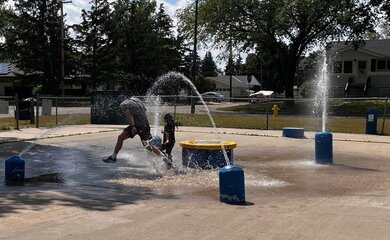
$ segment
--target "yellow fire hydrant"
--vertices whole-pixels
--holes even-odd
[[[276,117],[278,117],[280,108],[279,108],[277,104],[274,104],[273,109],[272,107],[273,112],[273,116]]]

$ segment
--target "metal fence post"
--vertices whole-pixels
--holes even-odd
[[[270,97],[267,99],[266,110],[266,130],[268,130],[269,126],[269,115],[268,110],[269,112]]]
[[[55,98],[55,102],[56,116],[56,126],[58,126],[58,98]]]
[[[176,121],[176,115],[177,101],[177,97],[175,94],[174,99],[174,118]]]
[[[15,114],[16,122],[16,129],[19,130],[20,130],[19,127],[19,102],[18,93],[15,94],[16,108]]]
[[[384,110],[383,116],[382,127],[381,133],[383,136],[384,132],[385,125],[386,115],[387,109],[388,97],[386,97],[385,105]]]
[[[39,103],[40,99],[39,98],[39,94],[36,94],[36,128],[39,128]]]

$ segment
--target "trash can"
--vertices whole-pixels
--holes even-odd
[[[377,122],[378,114],[379,112],[377,108],[369,108],[367,112],[366,119],[366,134],[377,134]]]
[[[28,101],[19,101],[18,104],[18,109],[16,110],[15,111],[15,119],[24,120],[30,120],[31,116],[31,103]],[[16,111],[18,110],[18,112]],[[17,114],[18,113],[18,117]]]

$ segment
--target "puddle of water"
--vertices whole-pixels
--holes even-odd
[[[314,160],[302,159],[304,160],[300,160],[280,161],[271,161],[259,164],[260,166],[271,167],[282,167],[301,168],[316,168],[329,167],[329,165],[326,165],[316,164]]]
[[[44,174],[32,177],[26,178],[24,180],[18,181],[9,181],[11,180],[5,181],[5,185],[12,186],[33,185],[36,185],[48,183],[64,183],[65,181],[64,175],[61,173],[47,173],[49,174]]]
[[[291,184],[285,181],[273,178],[269,176],[261,174],[249,172],[249,171],[245,173],[245,185],[248,187],[283,187],[291,185]]]
[[[26,177],[24,182],[27,184],[32,184],[51,183],[63,183],[65,182],[64,175],[61,173],[47,173],[49,174],[44,174],[33,177],[27,178]]]

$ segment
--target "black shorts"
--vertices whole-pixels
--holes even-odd
[[[139,135],[142,141],[146,141],[151,139],[152,137],[151,133],[150,132],[150,127],[147,126],[143,127],[135,127],[137,130],[137,132],[134,136],[132,133],[132,128],[135,126],[129,126],[124,129],[124,130],[129,138],[133,138],[137,133]]]

